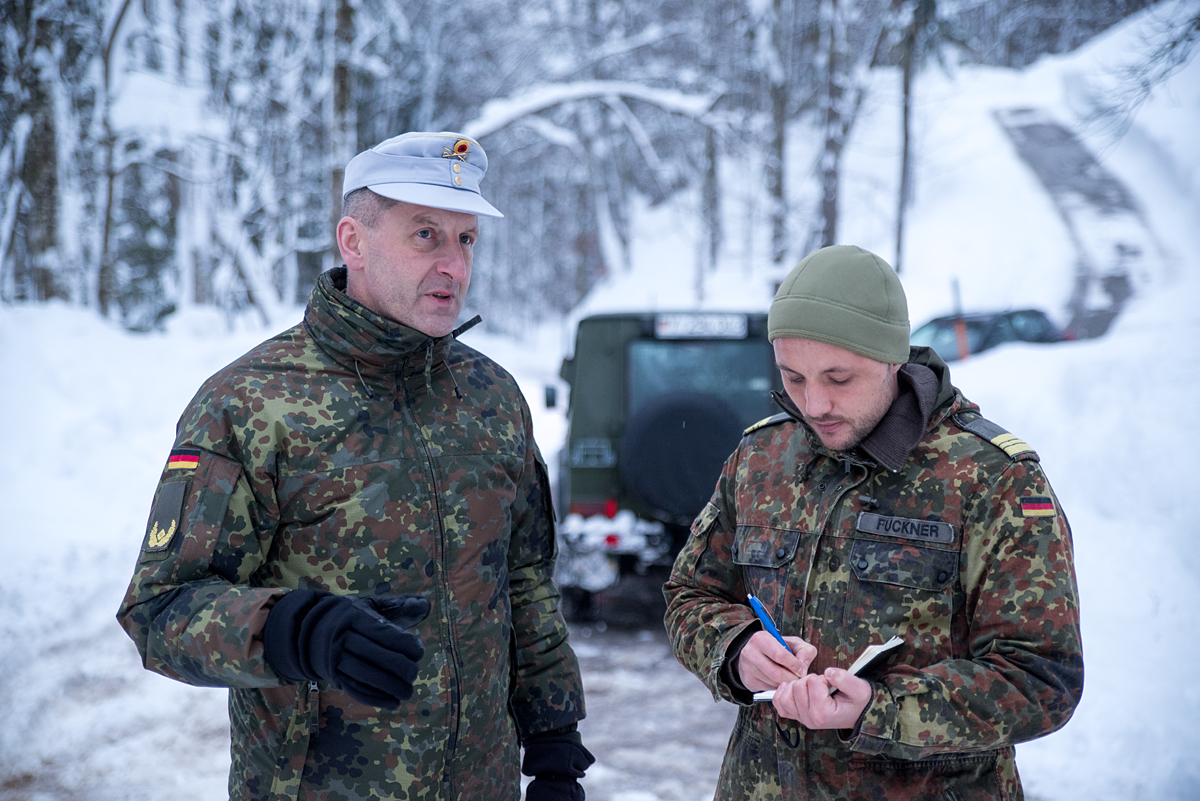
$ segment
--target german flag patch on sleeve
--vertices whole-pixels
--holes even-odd
[[[171,451],[167,465],[168,470],[188,469],[193,470],[198,467],[200,450],[196,449],[176,449]]]
[[[1024,496],[1019,499],[1022,517],[1052,517],[1056,516],[1056,511],[1052,499],[1046,496]]]

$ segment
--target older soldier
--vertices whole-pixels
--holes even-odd
[[[575,728],[585,714],[579,674],[553,585],[554,531],[544,464],[533,439],[530,412],[513,378],[491,360],[457,341],[454,325],[470,282],[478,215],[501,216],[478,192],[488,161],[479,143],[455,133],[408,133],[359,154],[348,164],[337,239],[346,267],[320,275],[302,323],[260,345],[206,381],[184,413],[157,492],[137,568],[118,617],[151,670],[194,685],[229,687],[232,743],[231,799],[519,799],[522,744],[529,799],[584,799],[578,780],[592,760]]]
[[[1083,671],[1070,528],[1031,448],[987,419],[951,384],[947,367],[929,348],[909,348],[906,297],[893,269],[875,255],[854,247],[829,247],[805,257],[783,282],[769,311],[768,328],[787,395],[775,397],[785,412],[752,426],[726,464],[710,503],[702,511],[666,585],[668,627],[677,657],[719,697],[741,705],[716,792],[718,799],[1018,799],[1023,796],[1014,761],[1014,744],[1048,734],[1067,722],[1082,693]],[[857,677],[845,670],[865,648],[898,635],[904,642]],[[756,595],[785,636],[786,649],[761,627],[746,600]],[[752,692],[775,690],[771,703],[752,703]]]

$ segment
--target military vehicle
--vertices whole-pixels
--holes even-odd
[[[724,461],[733,452],[745,427],[778,411],[770,399],[770,390],[782,388],[766,332],[766,313],[672,312],[599,314],[582,319],[578,325],[573,356],[563,361],[560,375],[570,387],[567,442],[560,456],[557,498],[559,517],[559,557],[556,578],[566,597],[568,614],[586,618],[594,593],[612,586],[624,575],[670,564],[687,537],[690,524],[711,496]]]

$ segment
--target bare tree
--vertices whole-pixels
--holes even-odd
[[[821,188],[821,212],[818,226],[814,236],[817,245],[824,247],[837,243],[838,208],[841,156],[865,94],[866,72],[874,63],[885,32],[883,7],[872,0],[822,0],[820,15],[820,47],[822,78],[817,110],[821,121],[823,147],[819,159],[818,170]]]
[[[944,49],[951,44],[965,51],[967,46],[963,37],[957,32],[954,20],[941,15],[937,0],[901,0],[892,24],[899,35],[897,58],[901,69],[902,101],[901,138],[901,172],[897,199],[895,255],[893,264],[897,273],[901,272],[903,260],[904,226],[906,210],[912,199],[912,155],[911,138],[913,85],[916,75],[931,55],[942,62]]]
[[[113,61],[122,23],[131,5],[131,0],[117,0],[106,20],[102,41],[101,66],[103,75],[100,119],[103,131],[101,140],[104,156],[104,168],[103,229],[101,239],[99,272],[96,287],[97,305],[102,316],[108,316],[115,296],[114,259],[112,244],[114,209],[115,205],[115,184],[118,172],[116,157],[118,135],[112,124],[113,86]]]
[[[1113,126],[1118,134],[1123,134],[1137,111],[1154,89],[1184,67],[1195,54],[1200,43],[1200,2],[1189,8],[1185,3],[1170,9],[1156,20],[1140,52],[1133,55],[1131,62],[1119,72],[1117,91],[1097,100],[1094,119],[1106,121]]]

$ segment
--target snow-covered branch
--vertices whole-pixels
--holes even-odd
[[[717,98],[717,94],[693,95],[675,90],[655,88],[632,82],[598,80],[536,86],[513,97],[495,99],[485,103],[476,119],[463,126],[462,132],[475,138],[482,138],[498,131],[520,119],[560,105],[579,101],[614,97],[631,98],[654,105],[666,111],[700,120],[706,115]]]

